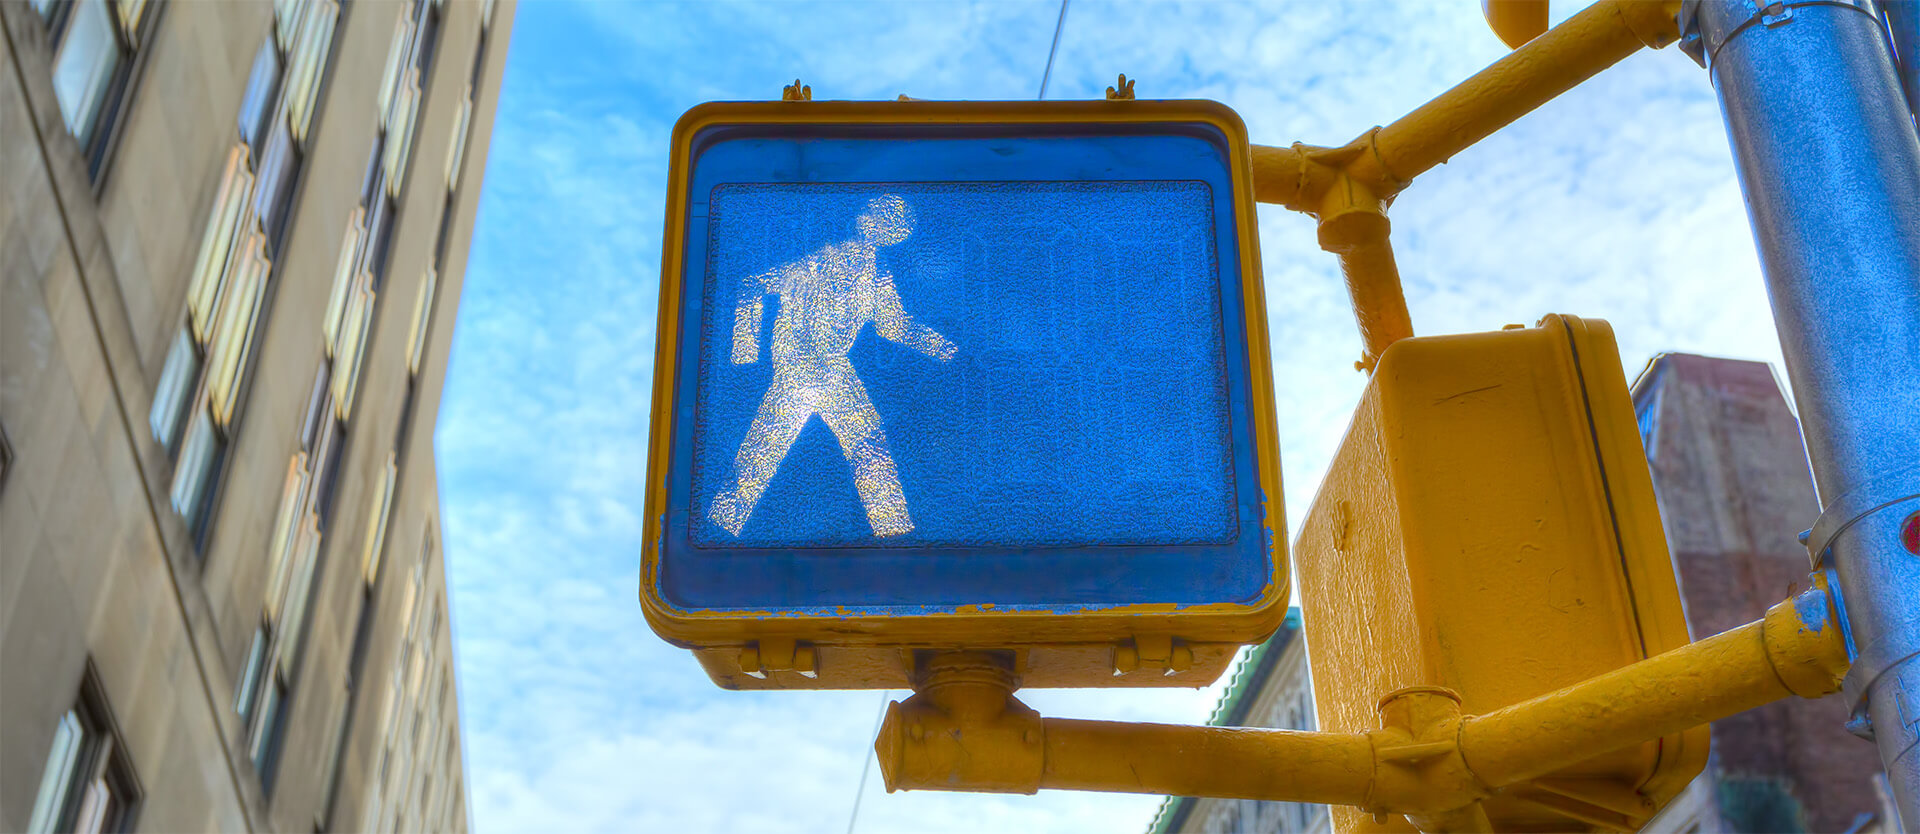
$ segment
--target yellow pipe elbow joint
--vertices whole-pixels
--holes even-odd
[[[1812,699],[1839,691],[1851,665],[1841,624],[1825,574],[1815,572],[1812,576],[1813,587],[1771,607],[1762,620],[1763,641],[1768,660],[1782,685],[1794,695]]]
[[[1043,767],[1042,720],[1038,713],[1011,696],[1017,680],[1006,664],[984,652],[961,652],[934,658],[918,692],[906,701],[889,704],[874,746],[887,790],[932,789],[1033,794],[1040,788]]]

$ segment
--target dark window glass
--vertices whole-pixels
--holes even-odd
[[[409,376],[401,407],[395,441],[395,447],[396,459],[404,455],[405,446],[409,435],[413,416],[413,407],[416,394],[416,382],[414,377]]]
[[[301,449],[311,452],[315,449],[315,445],[319,440],[319,431],[323,420],[329,413],[331,403],[328,399],[331,379],[329,362],[323,359],[313,384],[301,431]],[[313,465],[311,459],[308,464],[309,468]]]
[[[318,526],[323,531],[327,529],[337,492],[339,470],[346,444],[346,430],[343,423],[329,416],[327,436],[323,441],[319,456],[320,468],[316,471],[315,482],[316,487],[315,510],[318,517]]]
[[[55,50],[53,69],[54,89],[64,121],[72,135],[85,147],[91,145],[99,118],[109,99],[109,92],[128,56],[114,14],[103,0],[78,0],[70,11]]]
[[[249,650],[247,659],[235,698],[235,709],[244,722],[252,716],[261,692],[260,684],[271,672],[272,665],[268,661],[267,654],[271,641],[269,628],[263,624],[257,628]]]
[[[255,209],[267,238],[269,252],[277,255],[282,239],[293,194],[293,188],[300,161],[300,153],[292,138],[291,132],[284,118],[275,117],[256,168]]]
[[[45,832],[120,832],[132,829],[141,794],[121,738],[93,668],[88,664],[76,704],[57,721],[26,830],[34,834]]]
[[[264,41],[254,61],[238,117],[238,126],[242,139],[248,144],[255,159],[259,159],[263,151],[262,143],[268,132],[269,121],[282,79],[282,60],[273,39],[270,35]]]
[[[330,752],[324,760],[328,769],[328,774],[320,795],[321,803],[315,812],[315,831],[324,831],[331,816],[331,810],[337,802],[340,772],[345,759],[344,755],[352,722],[352,688],[350,682],[348,688],[338,696],[342,700],[335,710],[339,716],[336,729],[330,743]]]
[[[368,240],[365,246],[365,260],[362,267],[371,273],[373,289],[378,290],[384,279],[389,247],[395,222],[395,207],[391,199],[382,194],[376,196],[368,226]]]
[[[369,158],[363,181],[361,205],[371,209],[377,195],[383,193],[384,187],[381,162],[383,157],[384,141],[383,137],[376,137]]]
[[[214,423],[208,410],[202,406],[194,411],[175,462],[175,472],[170,494],[172,506],[186,523],[197,546],[203,543],[207,519],[212,515],[208,511],[217,480],[217,474],[227,448],[227,440]]]
[[[143,13],[150,0],[33,0],[32,5],[46,23],[51,48],[53,84],[63,123],[80,144],[91,178],[97,179],[103,167],[107,149],[126,98],[142,21],[153,16]]]
[[[260,710],[261,734],[252,748],[252,760],[260,777],[263,793],[272,796],[277,774],[277,766],[284,738],[287,713],[286,707],[287,687],[276,676],[264,695]]]
[[[435,52],[440,25],[440,15],[437,7],[429,7],[424,13],[424,17],[418,17],[414,19],[423,21],[419,26],[414,50],[415,66],[418,70],[422,89],[426,88],[430,70]]]
[[[176,450],[181,426],[185,421],[195,384],[199,378],[201,362],[199,351],[187,327],[183,326],[178,332],[164,365],[161,377],[155,388],[153,405],[150,410],[150,425],[154,438],[169,451]]]
[[[0,495],[3,495],[7,477],[12,465],[14,454],[3,424],[0,424]]]
[[[443,204],[436,244],[434,262],[436,272],[444,268],[444,261],[451,233],[454,208],[453,195],[449,194],[445,203]]]
[[[487,30],[483,29],[476,47],[470,74],[470,94],[476,97],[481,87],[481,83],[484,67],[484,60],[489,39]]]

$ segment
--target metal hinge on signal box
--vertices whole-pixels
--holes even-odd
[[[1166,635],[1138,635],[1128,642],[1118,645],[1114,651],[1114,675],[1121,675],[1143,670],[1160,672],[1163,676],[1185,671],[1192,667],[1194,660],[1193,651],[1183,640]]]
[[[813,645],[788,638],[769,638],[748,643],[741,651],[739,660],[742,672],[754,678],[766,679],[768,672],[792,671],[808,678],[814,678],[818,675],[817,656]]]

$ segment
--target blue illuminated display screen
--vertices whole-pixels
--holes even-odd
[[[665,597],[689,608],[930,609],[978,603],[1032,607],[1247,601],[1260,593],[1272,574],[1251,440],[1239,257],[1224,139],[1209,127],[1151,125],[1134,134],[992,136],[932,139],[909,135],[776,137],[732,127],[697,139],[691,180],[661,579]]]

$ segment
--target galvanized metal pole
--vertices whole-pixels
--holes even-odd
[[[1876,739],[1906,831],[1920,826],[1920,556],[1902,540],[1903,528],[1920,519],[1920,331],[1920,143],[1904,99],[1878,9],[1868,0],[1769,3],[1763,0],[1690,0],[1682,12],[1683,48],[1709,65],[1728,128],[1823,509],[1808,542],[1816,561],[1837,571],[1856,658],[1843,690],[1856,712],[1848,728]]]

